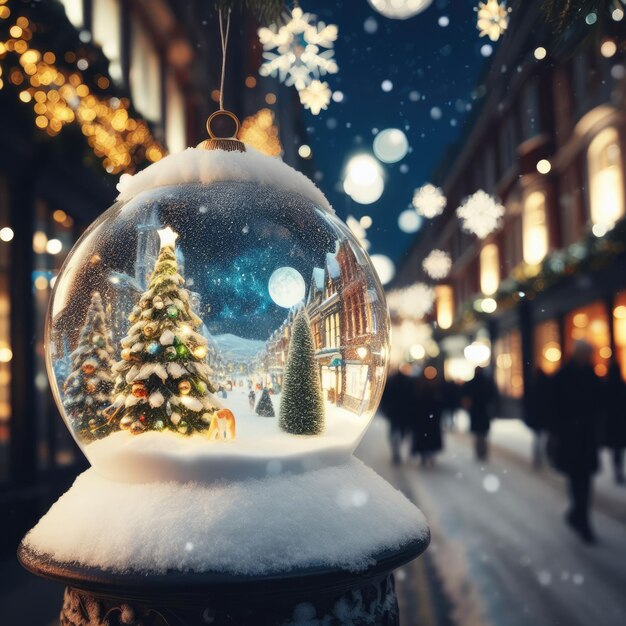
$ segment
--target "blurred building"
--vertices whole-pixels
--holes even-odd
[[[446,154],[432,181],[441,186],[447,198],[447,209],[418,235],[398,273],[396,285],[405,286],[426,278],[421,272],[422,260],[434,247],[447,251],[454,261],[451,276],[437,285],[434,318],[447,377],[466,378],[478,360],[491,364],[502,399],[501,416],[523,415],[537,369],[553,374],[568,357],[577,338],[593,343],[596,374],[604,376],[612,359],[616,359],[626,376],[626,239],[625,206],[626,120],[626,62],[619,23],[606,18],[593,31],[582,21],[582,29],[555,36],[541,14],[539,1],[532,1],[512,14],[512,21],[477,90],[483,101],[468,122],[461,142]],[[506,210],[502,228],[483,240],[461,231],[455,212],[465,198],[481,188],[500,199]]]
[[[163,157],[169,151],[179,151],[204,139],[206,118],[217,106],[221,52],[215,4],[203,1],[133,0],[52,0],[45,2],[6,0],[0,3],[0,310],[0,498],[5,512],[3,537],[9,544],[30,524],[48,498],[53,498],[85,463],[58,414],[49,390],[44,359],[44,320],[50,292],[66,254],[89,223],[114,201],[119,174],[134,172]],[[296,93],[269,78],[256,78],[261,56],[253,18],[233,13],[224,103],[242,118],[242,137],[260,150],[282,157],[298,169],[310,170],[313,164],[297,157],[297,148],[306,139]],[[73,346],[61,346],[66,354]],[[141,275],[150,268],[137,268]],[[65,359],[58,366],[69,367]]]

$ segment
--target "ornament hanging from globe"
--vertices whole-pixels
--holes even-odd
[[[77,346],[76,329],[84,325],[90,294],[99,292],[107,311],[113,353],[109,373],[112,382],[94,423],[107,425],[97,437],[86,437],[66,415],[62,383],[52,375],[53,392],[67,425],[93,466],[105,477],[128,482],[156,480],[208,480],[246,476],[265,476],[269,466],[278,463],[285,472],[347,461],[376,411],[384,385],[389,350],[388,313],[382,288],[366,252],[311,181],[279,160],[233,144],[226,149],[193,148],[167,157],[134,176],[121,178],[117,203],[93,223],[73,248],[56,282],[48,316],[49,370]],[[203,143],[206,148],[225,147],[224,140]],[[250,405],[248,390],[257,388],[256,404]]]

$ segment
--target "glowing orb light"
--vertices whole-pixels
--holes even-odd
[[[295,269],[291,267],[280,267],[271,274],[268,284],[269,295],[278,306],[285,308],[290,308],[303,300],[305,296],[306,288],[305,282],[301,274]]]
[[[376,159],[369,154],[364,153],[355,156],[350,159],[346,167],[346,172],[343,185],[346,193],[356,202],[363,204],[370,204],[377,201],[381,196],[384,190],[384,182],[381,168]]]
[[[408,233],[414,233],[418,231],[422,223],[422,219],[415,210],[410,209],[406,209],[399,214],[398,219],[398,225],[401,231]]]
[[[384,16],[391,19],[408,19],[420,13],[425,10],[431,5],[433,0],[368,0],[370,5],[379,13]]]
[[[408,139],[402,130],[395,128],[382,130],[375,138],[373,144],[373,149],[375,154],[378,159],[385,163],[394,163],[403,159],[407,154],[409,147]]]
[[[395,274],[395,266],[392,260],[387,256],[380,254],[371,255],[370,259],[377,273],[381,283],[384,285],[390,282],[393,278]]]

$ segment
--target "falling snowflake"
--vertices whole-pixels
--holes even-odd
[[[421,319],[432,310],[435,297],[435,293],[433,289],[424,283],[416,283],[406,288],[393,290],[387,294],[387,302],[391,312],[404,319],[418,320]]]
[[[507,8],[506,3],[495,0],[487,0],[478,3],[478,7],[474,9],[478,13],[477,24],[480,37],[488,36],[491,41],[496,42],[508,28],[510,8]]]
[[[264,49],[264,62],[259,69],[259,75],[277,77],[288,86],[294,86],[300,92],[321,76],[338,72],[338,66],[334,58],[333,45],[338,35],[337,25],[327,25],[323,22],[316,22],[316,16],[303,12],[301,8],[295,6],[291,12],[285,12],[281,25],[275,24],[268,28],[262,27],[258,29],[259,39]]]
[[[424,270],[429,276],[435,280],[440,280],[446,278],[450,272],[452,265],[451,257],[444,250],[435,249],[423,260],[422,266]]]
[[[412,203],[418,213],[427,218],[434,218],[442,213],[446,205],[447,201],[441,189],[428,183],[415,190]]]
[[[464,200],[462,204],[457,210],[457,215],[461,221],[463,230],[474,234],[482,240],[500,227],[502,218],[505,211],[504,207],[483,190],[479,190]]]
[[[317,80],[313,80],[311,83],[299,91],[300,102],[306,109],[310,110],[313,115],[318,115],[322,109],[326,110],[331,99],[331,91],[329,88],[328,83]]]

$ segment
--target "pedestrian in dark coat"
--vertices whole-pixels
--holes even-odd
[[[593,349],[591,345],[581,340],[575,344],[571,360],[554,376],[554,413],[550,428],[551,446],[554,464],[568,477],[571,502],[571,507],[566,516],[567,523],[575,529],[583,540],[589,543],[595,541],[589,518],[591,502],[592,477],[598,468],[599,425],[603,390],[600,380],[594,372],[592,364]]]
[[[402,444],[407,434],[407,430],[410,414],[414,411],[415,403],[415,380],[411,375],[411,365],[403,364],[400,369],[388,378],[381,402],[381,409],[390,423],[390,442],[392,450],[392,462],[398,465],[401,461],[401,450]]]
[[[433,379],[422,373],[417,382],[416,404],[411,426],[412,434],[412,453],[421,457],[422,464],[430,466],[434,465],[434,456],[443,448],[441,425],[442,412],[444,408],[443,392],[442,386],[436,375]]]
[[[610,366],[605,387],[606,409],[605,434],[605,443],[612,453],[614,477],[617,484],[625,484],[624,467],[624,450],[626,446],[626,386],[623,381],[619,365],[614,361]]]
[[[549,423],[553,413],[553,379],[538,367],[530,391],[530,397],[528,414],[526,416],[526,423],[533,432],[534,436],[533,441],[533,464],[537,469],[542,466],[544,458],[545,436],[547,432]]]
[[[470,429],[475,438],[475,448],[477,460],[482,461],[486,460],[488,455],[487,438],[490,427],[491,417],[491,406],[496,394],[494,382],[486,374],[482,367],[476,367],[473,379],[464,384],[463,393],[464,403],[469,412],[470,418]]]

